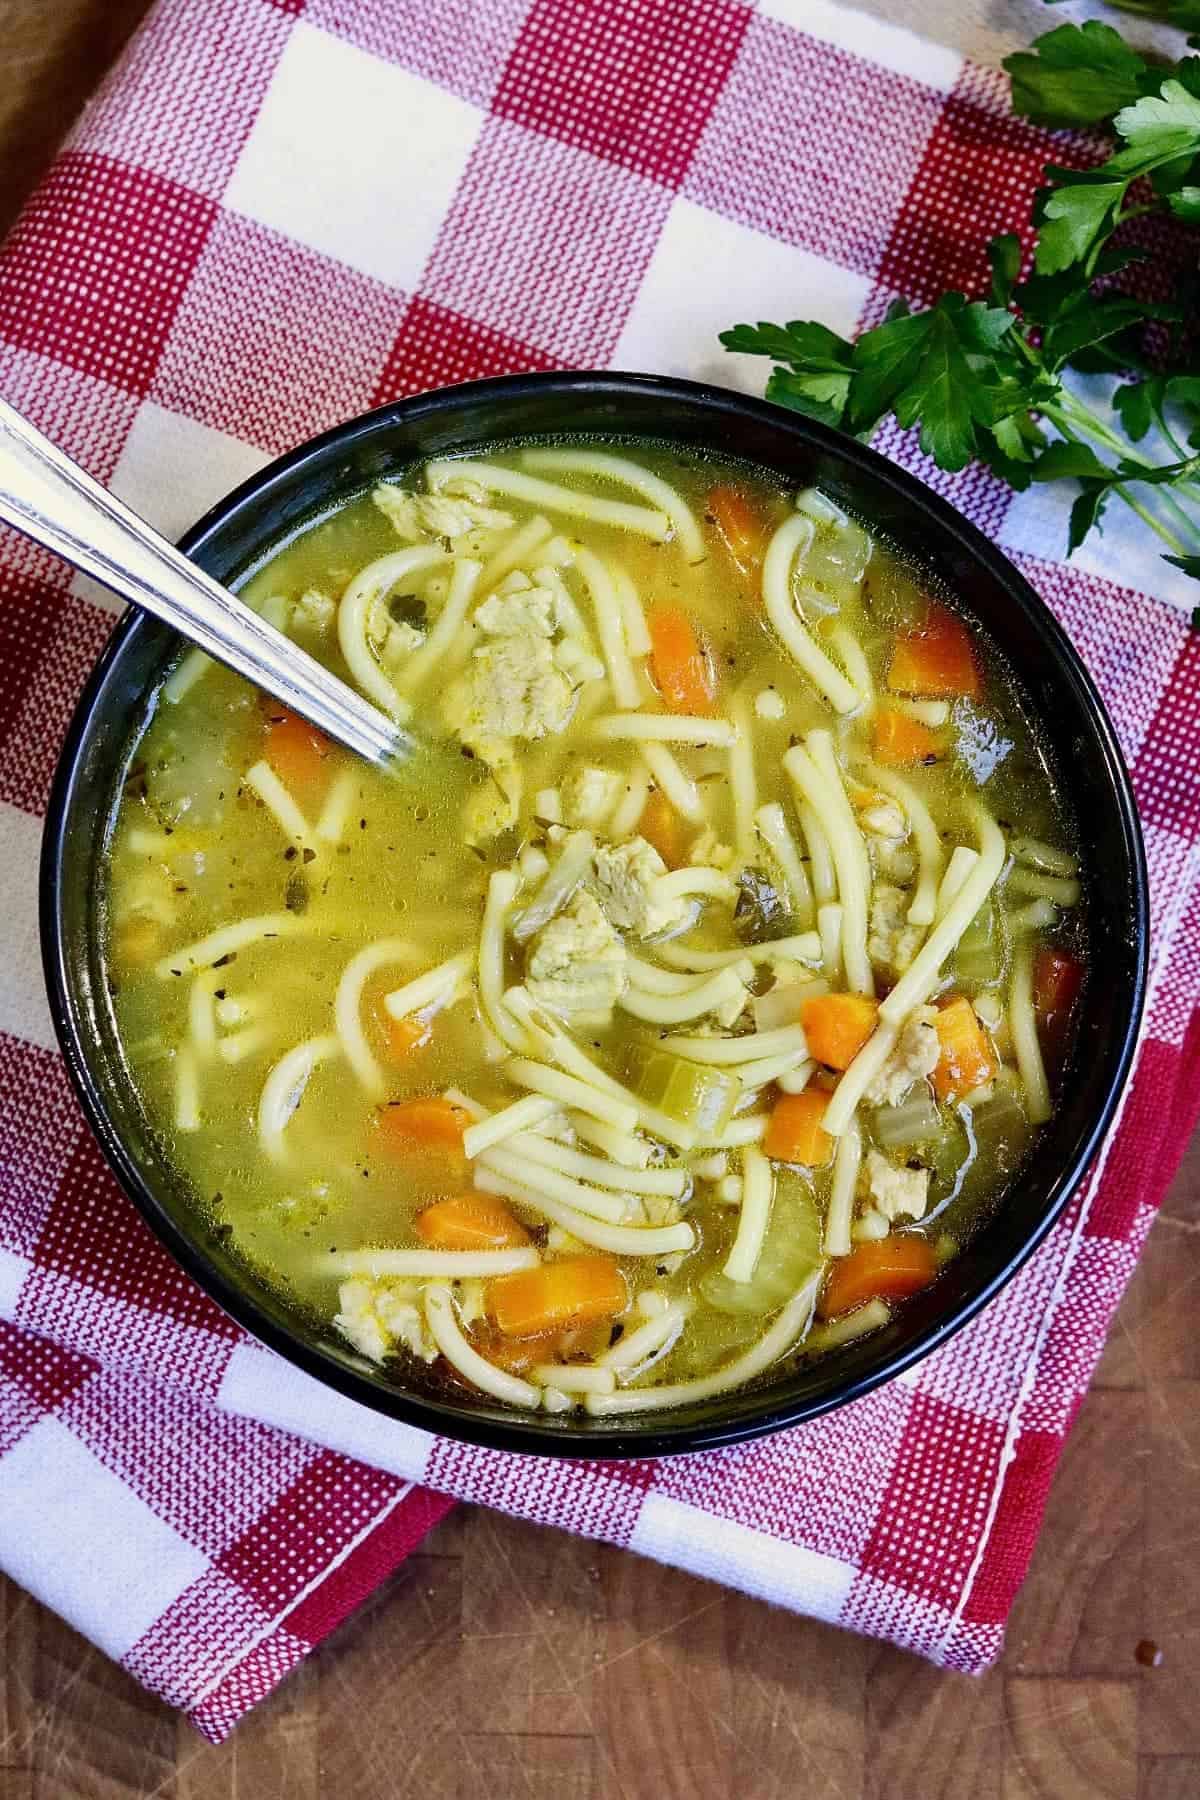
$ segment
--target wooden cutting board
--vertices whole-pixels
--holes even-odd
[[[222,1747],[213,1749],[51,1614],[0,1577],[0,1800],[510,1800],[1014,1800],[1200,1800],[1200,1143],[1196,1144],[1155,1227],[1059,1472],[1032,1573],[1016,1605],[1003,1662],[982,1681],[943,1673],[916,1659],[612,1550],[464,1507]],[[147,0],[0,0],[0,231],[4,231],[74,116],[142,14]],[[1049,23],[1035,0],[858,0],[870,10],[993,61]],[[1140,1641],[1158,1644],[1161,1667],[1137,1662]]]

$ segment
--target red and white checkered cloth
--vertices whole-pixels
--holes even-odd
[[[716,330],[741,318],[817,316],[846,332],[900,294],[922,302],[948,283],[980,285],[984,239],[1027,224],[1030,197],[1052,140],[1007,116],[1005,81],[946,50],[818,0],[160,0],[0,252],[0,391],[120,495],[171,533],[273,455],[352,413],[407,392],[484,374],[566,365],[658,370],[756,387],[763,369],[720,352]],[[457,1495],[619,1544],[972,1671],[991,1662],[1032,1549],[1053,1469],[1138,1250],[1200,1105],[1200,790],[1200,639],[1185,626],[1192,589],[1117,519],[1068,566],[1061,561],[1068,497],[1039,488],[1017,499],[985,472],[938,475],[897,431],[884,442],[1007,547],[1068,627],[1115,715],[1145,820],[1155,916],[1148,1028],[1133,1089],[1105,1165],[996,1305],[912,1373],[835,1415],[745,1448],[637,1465],[569,1465],[468,1448],[390,1423],[323,1389],[249,1340],[173,1266],[113,1184],[69,1094],[44,1002],[37,960],[35,890],[40,823],[57,748],[81,683],[112,623],[104,594],[14,537],[0,543],[0,918],[0,1564],[217,1740],[386,1574]]]

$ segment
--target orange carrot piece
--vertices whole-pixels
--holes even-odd
[[[334,748],[331,740],[301,717],[272,702],[267,717],[264,756],[277,776],[289,787],[310,788],[323,779],[328,759]]]
[[[707,511],[732,558],[743,573],[747,573],[762,560],[765,536],[763,522],[751,502],[741,490],[727,485],[717,485],[712,488],[707,497]]]
[[[1055,1016],[1068,1014],[1076,1001],[1082,984],[1084,969],[1083,964],[1077,956],[1056,946],[1043,946],[1037,953],[1034,970],[1034,1006],[1040,1020],[1047,1021]]]
[[[383,1107],[380,1116],[380,1124],[390,1147],[397,1150],[425,1149],[461,1152],[463,1132],[470,1120],[465,1110],[440,1096],[430,1096]]]
[[[933,696],[962,696],[978,699],[982,691],[982,677],[970,634],[961,620],[941,605],[931,605],[924,622],[918,629],[897,635],[887,674],[887,686],[893,691]]]
[[[473,1325],[469,1335],[472,1347],[490,1363],[513,1374],[524,1374],[536,1363],[555,1361],[564,1334],[558,1332],[523,1338],[505,1337],[491,1321],[478,1321]]]
[[[801,1006],[801,1020],[811,1056],[826,1066],[840,1071],[846,1069],[876,1028],[878,1004],[866,995],[850,993],[834,993],[810,999]]]
[[[940,1045],[940,1058],[932,1073],[933,1086],[940,1101],[961,1097],[992,1079],[997,1072],[998,1064],[994,1051],[969,1001],[964,996],[955,996],[940,1004],[935,1022]]]
[[[876,760],[888,766],[902,766],[933,761],[941,755],[942,741],[939,735],[921,723],[894,708],[881,708],[876,715],[873,728],[873,749]]]
[[[488,1308],[500,1331],[511,1337],[527,1337],[616,1316],[628,1305],[627,1287],[614,1258],[600,1254],[571,1257],[492,1280],[488,1290]]]
[[[530,1235],[501,1200],[488,1195],[471,1192],[445,1198],[426,1207],[415,1217],[414,1230],[423,1243],[433,1248],[457,1250],[487,1250],[523,1246],[530,1242]]]
[[[432,1041],[433,1027],[429,1020],[416,1015],[395,1019],[381,1006],[378,1014],[387,1056],[392,1062],[401,1063],[418,1050],[427,1046]]]
[[[851,1311],[875,1298],[894,1300],[906,1298],[931,1283],[939,1270],[933,1246],[923,1237],[910,1233],[893,1234],[881,1241],[867,1241],[856,1245],[848,1255],[833,1262],[818,1303],[818,1312],[822,1318],[832,1318]]]
[[[680,819],[674,808],[660,789],[655,788],[648,797],[638,825],[638,833],[657,851],[669,869],[678,869],[683,865],[685,858]]]
[[[709,715],[714,710],[715,682],[711,664],[687,614],[679,606],[663,605],[651,609],[647,616],[647,625],[651,641],[650,665],[654,681],[666,707],[671,712],[692,715]]]
[[[821,1123],[830,1099],[830,1094],[809,1088],[796,1095],[783,1095],[775,1102],[763,1143],[764,1153],[771,1159],[813,1167],[825,1166],[833,1159],[835,1146],[833,1137],[822,1129]]]

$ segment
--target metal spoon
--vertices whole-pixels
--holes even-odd
[[[379,766],[410,752],[414,742],[404,730],[195,565],[136,514],[96,482],[10,406],[0,400],[0,518],[130,601],[172,626],[200,648],[285,703],[346,748]]]

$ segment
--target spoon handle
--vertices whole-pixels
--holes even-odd
[[[287,705],[345,747],[380,766],[411,749],[411,740],[396,724],[195,565],[123,503],[97,483],[10,406],[0,400],[0,518],[180,632],[193,643]]]

